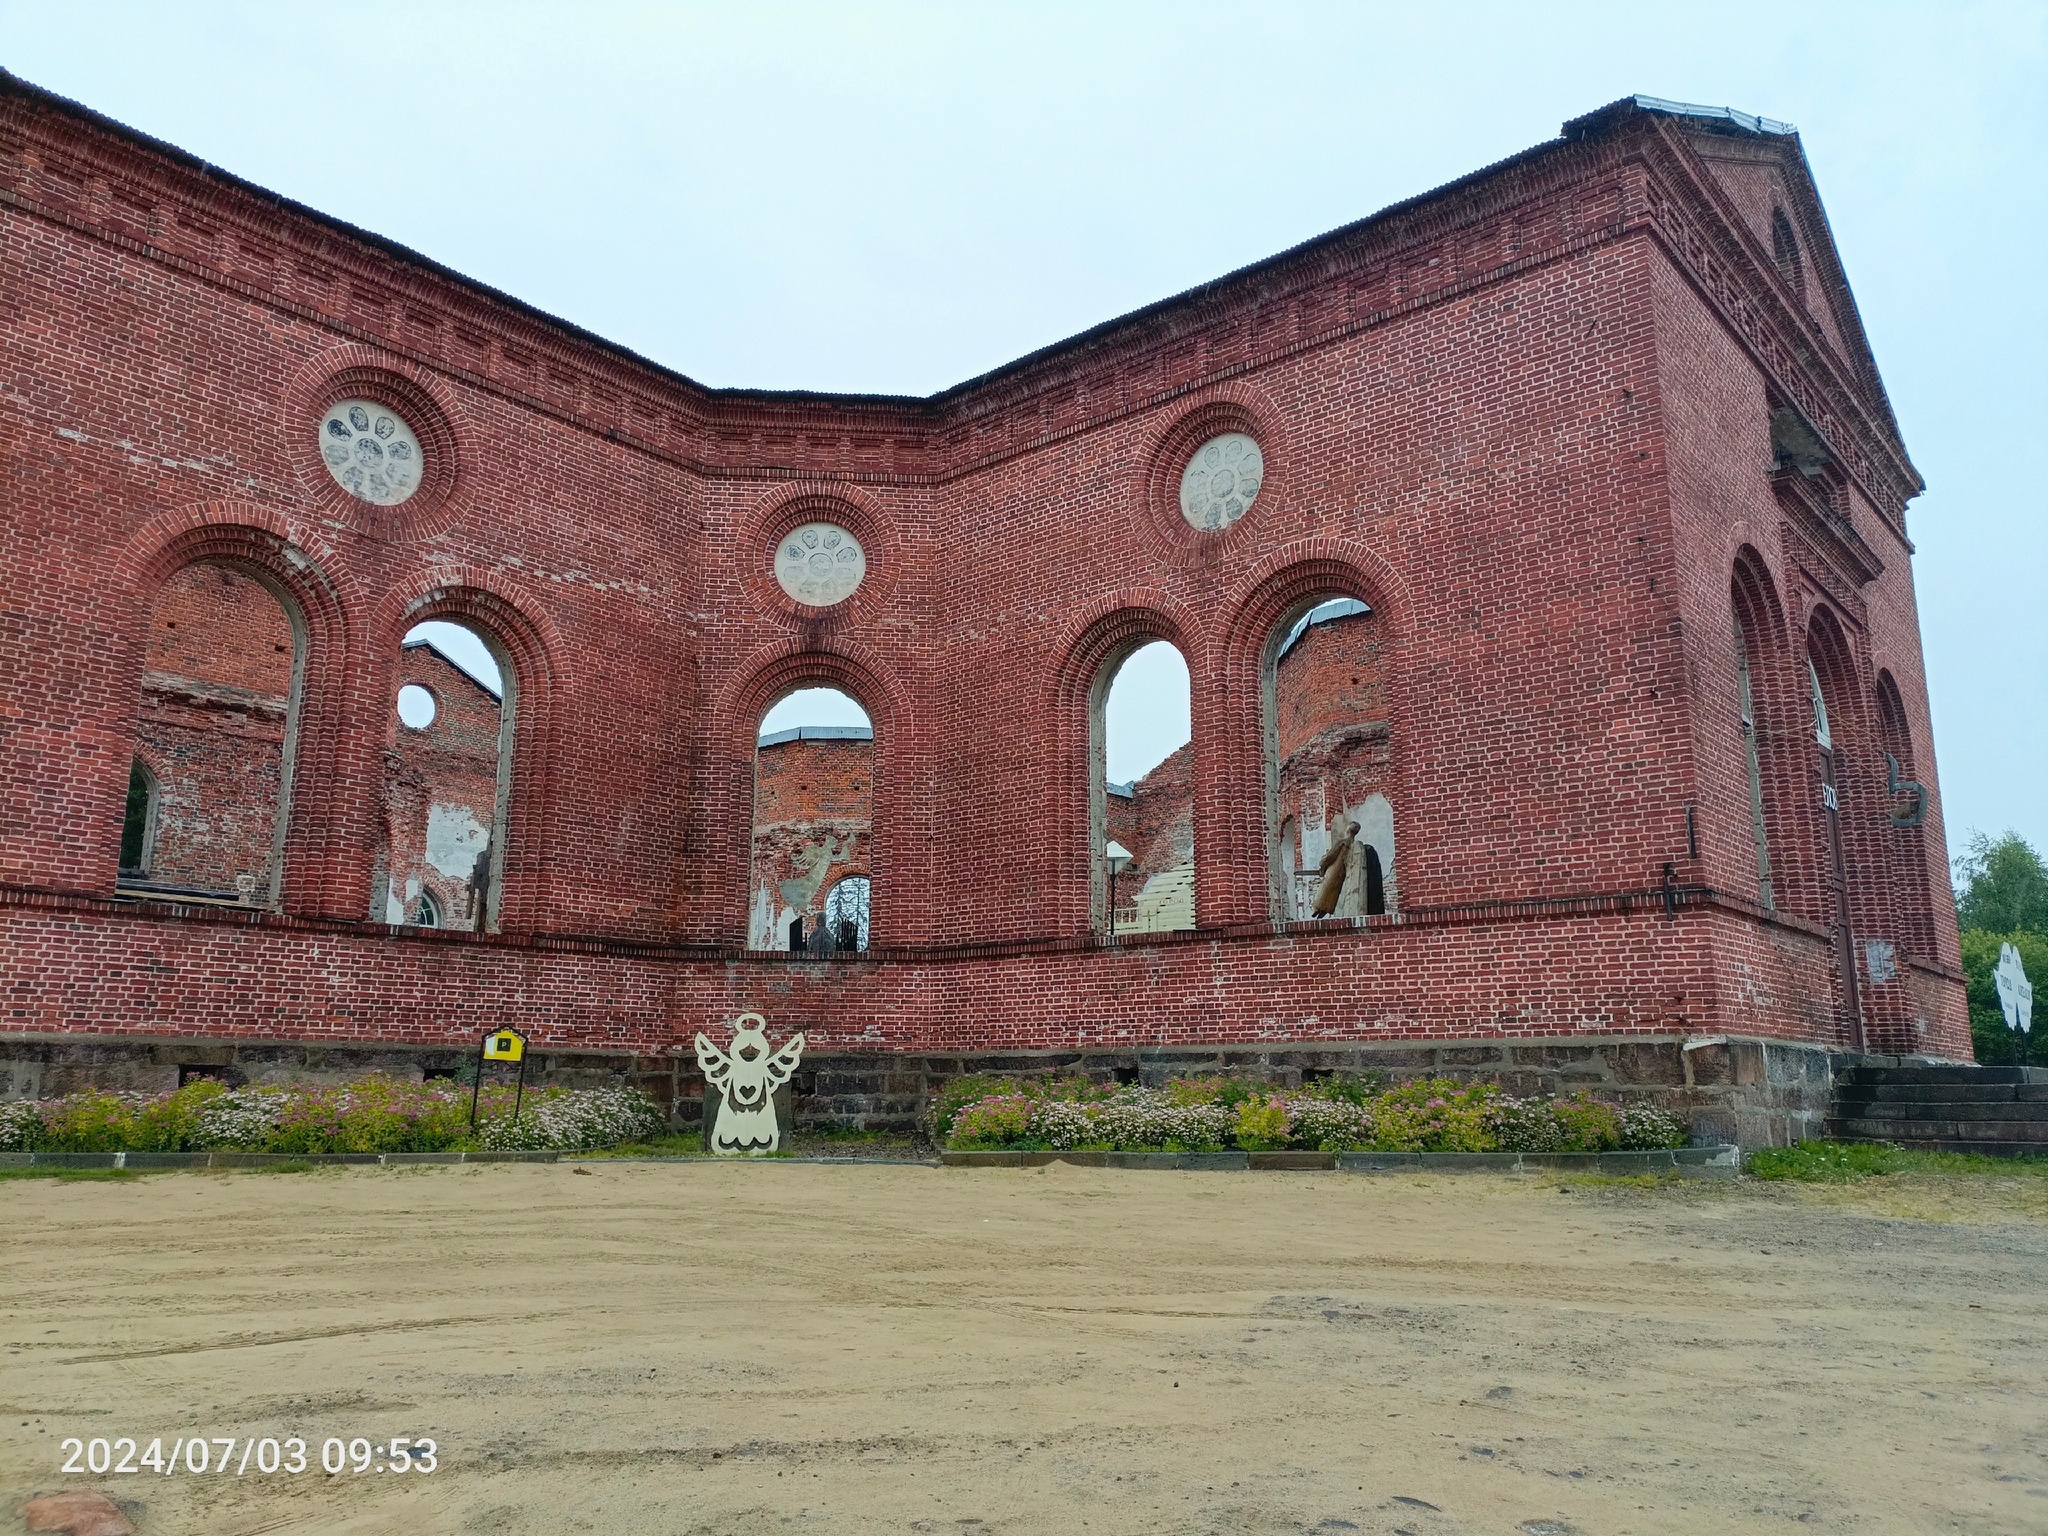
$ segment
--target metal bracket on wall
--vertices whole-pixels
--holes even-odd
[[[1894,825],[1902,829],[1922,825],[1927,813],[1927,796],[1923,785],[1915,781],[1903,780],[1899,777],[1899,762],[1888,750],[1884,755],[1887,768],[1887,796],[1894,801],[1903,794],[1909,794],[1914,802],[1911,810],[1903,812],[1894,805],[1889,813]]]

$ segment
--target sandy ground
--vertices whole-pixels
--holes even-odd
[[[1841,1191],[1753,1185],[1649,1190],[1529,1178],[828,1167],[787,1164],[500,1167],[160,1175],[122,1183],[0,1182],[0,1531],[30,1494],[83,1483],[128,1502],[142,1536],[176,1532],[735,1532],[740,1531],[1525,1533],[2048,1532],[2048,1180],[1892,1180]],[[61,1437],[304,1436],[316,1469],[300,1476],[59,1476]],[[320,1474],[322,1439],[433,1436],[441,1465],[434,1474]]]

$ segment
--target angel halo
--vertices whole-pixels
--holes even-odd
[[[773,1095],[791,1077],[801,1059],[805,1044],[803,1035],[796,1035],[771,1054],[763,1015],[747,1012],[734,1020],[731,1047],[723,1051],[701,1032],[695,1036],[696,1055],[708,1085],[718,1091],[718,1106],[710,1144],[714,1154],[731,1155],[778,1151],[781,1143]]]

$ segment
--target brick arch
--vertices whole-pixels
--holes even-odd
[[[863,487],[851,483],[808,479],[777,486],[763,497],[744,516],[735,545],[740,561],[739,580],[761,610],[801,630],[815,641],[844,632],[887,608],[904,565],[904,552],[892,518],[880,500]],[[797,602],[781,589],[771,570],[772,557],[782,538],[800,525],[813,521],[834,522],[848,529],[860,543],[866,556],[866,574],[858,590],[828,608],[811,608]]]
[[[348,823],[352,786],[336,771],[343,752],[359,622],[351,619],[363,606],[330,549],[303,536],[286,518],[268,507],[219,500],[182,508],[154,519],[126,546],[117,562],[123,605],[115,684],[132,703],[125,718],[127,741],[134,743],[149,622],[158,591],[177,573],[195,564],[221,564],[253,576],[277,597],[295,632],[294,678],[287,719],[286,744],[288,772],[277,861],[276,903],[285,910],[335,916],[358,915],[346,895],[348,844],[341,831]],[[129,752],[107,771],[106,799],[125,794]],[[109,869],[118,859],[118,818],[111,818]]]
[[[704,906],[720,915],[716,941],[737,948],[745,943],[752,849],[753,796],[759,723],[769,708],[785,695],[804,687],[833,687],[851,695],[866,711],[874,728],[875,752],[871,790],[870,876],[878,902],[871,925],[871,950],[883,949],[896,935],[919,931],[932,880],[929,804],[923,763],[915,757],[908,696],[868,648],[845,640],[823,649],[795,638],[760,648],[736,670],[737,681],[710,713],[702,802],[710,853],[696,871]]]
[[[1375,551],[1347,541],[1323,538],[1299,541],[1274,552],[1247,574],[1206,667],[1195,708],[1197,755],[1210,765],[1197,791],[1197,826],[1208,829],[1212,868],[1197,868],[1198,900],[1206,922],[1271,922],[1275,917],[1271,844],[1277,765],[1272,760],[1267,674],[1281,624],[1316,601],[1347,596],[1366,603],[1383,626],[1388,650],[1389,728],[1396,746],[1395,801],[1400,815],[1412,815],[1400,750],[1412,737],[1401,647],[1413,621],[1406,584],[1395,569]],[[1413,893],[1416,883],[1387,872],[1390,885]]]
[[[1741,623],[1743,655],[1748,663],[1764,827],[1763,853],[1769,864],[1771,904],[1818,920],[1817,893],[1821,877],[1809,828],[1811,813],[1806,793],[1811,745],[1807,686],[1802,663],[1788,642],[1789,620],[1769,563],[1755,545],[1744,542],[1733,550],[1729,563],[1730,646],[1734,646],[1734,621]],[[1746,817],[1751,841],[1755,841],[1754,806]],[[1764,895],[1760,876],[1756,894],[1760,903]]]
[[[1047,682],[1047,702],[1053,725],[1053,759],[1048,787],[1047,823],[1054,835],[1040,843],[1046,865],[1033,885],[1049,895],[1053,931],[1063,934],[1087,932],[1099,927],[1105,918],[1106,870],[1101,854],[1106,817],[1101,710],[1116,668],[1137,649],[1159,640],[1175,645],[1189,669],[1191,685],[1206,647],[1199,615],[1177,598],[1152,588],[1128,587],[1098,598],[1077,616]],[[1198,825],[1195,861],[1199,872],[1202,855]]]
[[[563,700],[574,695],[566,647],[545,607],[496,572],[464,567],[439,569],[385,595],[370,626],[372,686],[364,696],[375,701],[383,726],[378,733],[361,732],[362,742],[383,741],[395,716],[399,657],[405,633],[419,623],[439,620],[461,623],[477,632],[492,649],[503,673],[505,728],[500,747],[498,804],[495,815],[490,927],[509,932],[538,931],[554,908],[549,851],[556,785],[559,781],[556,723]],[[378,834],[375,821],[367,831],[373,848]]]
[[[1806,616],[1799,660],[1812,663],[1827,713],[1833,773],[1840,810],[1838,816],[1851,943],[1837,947],[1838,969],[1849,973],[1838,979],[1837,1001],[1845,1011],[1850,1048],[1899,1049],[1883,1016],[1883,1004],[1859,973],[1858,940],[1885,936],[1890,927],[1885,899],[1884,840],[1877,824],[1883,789],[1881,765],[1871,739],[1867,689],[1858,682],[1862,672],[1849,626],[1831,603],[1816,599]],[[1816,804],[1814,818],[1818,871],[1831,883],[1834,877],[1832,852],[1827,842],[1825,809]],[[1820,903],[1822,918],[1833,927],[1838,921],[1830,883],[1829,896]],[[1815,754],[1808,709],[1807,751]]]

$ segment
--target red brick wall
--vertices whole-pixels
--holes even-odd
[[[156,808],[143,878],[149,883],[210,892],[261,902],[268,899],[278,810],[283,789],[284,747],[294,642],[289,620],[275,598],[258,581],[223,566],[197,563],[182,570],[160,589],[151,616],[135,751],[156,781]]]
[[[1826,1037],[1839,1032],[1810,817],[1790,771],[1774,781],[1787,856],[1779,915],[1744,911],[1746,836],[1727,724],[1729,575],[1746,541],[1761,549],[1787,613],[1784,656],[1805,645],[1808,597],[1839,610],[1856,698],[1889,670],[1937,812],[1917,840],[1895,836],[1872,789],[1869,737],[1845,710],[1855,919],[1874,936],[1917,900],[1932,950],[1869,992],[1872,1043],[1968,1054],[1902,509],[1918,482],[1853,337],[1804,322],[1683,122],[1624,110],[1451,188],[927,401],[714,392],[8,86],[0,97],[0,474],[0,892],[60,893],[69,917],[25,919],[8,985],[50,991],[19,1014],[91,1028],[212,1028],[227,997],[267,1027],[365,1032],[533,1007],[554,1028],[660,1035],[657,1015],[776,998],[897,1037],[1076,1038],[1102,1028],[1289,1031],[1605,1030],[1649,1018]],[[164,583],[197,558],[267,571],[304,616],[306,660],[281,900],[309,922],[233,929],[93,906],[111,891],[152,608]],[[1300,937],[1271,933],[1260,664],[1272,628],[1307,599],[1341,593],[1371,602],[1381,641],[1403,928]],[[506,652],[517,704],[502,888],[509,947],[445,953],[364,925],[386,840],[386,756],[405,630],[436,616],[474,624]],[[845,984],[793,985],[785,961],[744,958],[753,892],[754,731],[768,703],[807,684],[843,687],[876,721],[870,843],[878,956]],[[1093,669],[1140,637],[1173,639],[1189,662],[1199,942],[1167,959],[1102,957],[1089,949],[1088,712]],[[428,451],[427,491],[395,510],[353,502],[324,475],[311,427],[336,392],[374,393],[408,415]],[[1790,535],[1770,478],[1769,409],[1794,400],[1843,462],[1848,516],[1882,573],[1834,535]],[[1259,436],[1269,477],[1252,512],[1222,535],[1193,535],[1173,506],[1184,452],[1223,428]],[[825,516],[855,528],[870,553],[868,585],[835,610],[797,610],[768,580],[768,552],[787,526]],[[1660,929],[1645,919],[1564,919],[1571,903],[1654,888],[1673,880],[1732,893]],[[128,953],[248,978],[224,989],[90,980]],[[1520,916],[1450,936],[1429,913],[1506,901]],[[608,1002],[621,969],[641,977],[632,1004]],[[1796,144],[1761,145],[1803,179]],[[292,993],[317,969],[320,1014]]]

